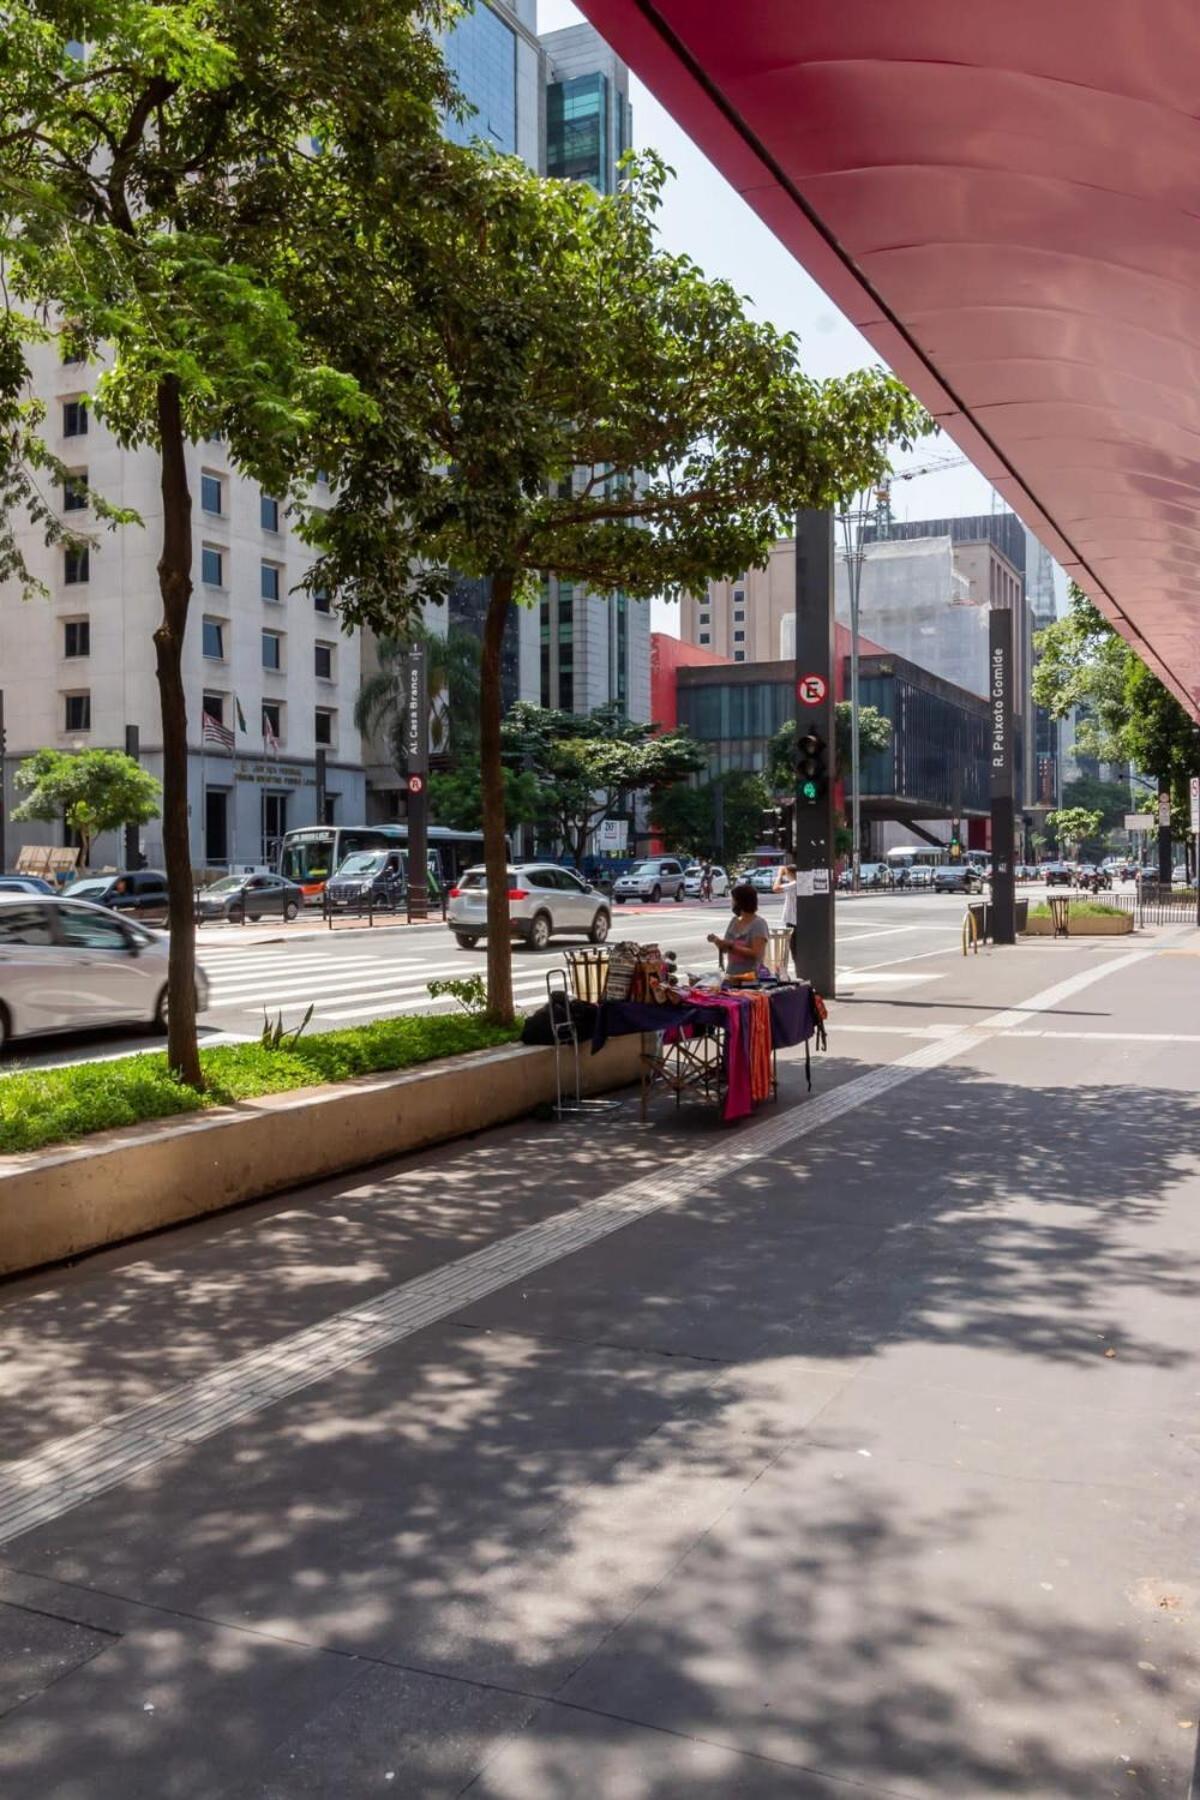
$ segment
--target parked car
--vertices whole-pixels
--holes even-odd
[[[257,922],[264,917],[280,917],[291,922],[303,906],[303,892],[298,885],[277,875],[259,873],[228,876],[198,891],[196,898],[196,914],[199,922],[223,919],[233,923]]]
[[[1074,871],[1071,865],[1064,861],[1052,861],[1041,865],[1041,873],[1048,887],[1052,885],[1072,885],[1074,878]]]
[[[685,894],[685,876],[682,862],[676,858],[666,857],[642,861],[617,879],[613,888],[612,899],[618,903],[629,900],[645,900],[655,903],[664,898],[682,901]]]
[[[1186,885],[1188,881],[1188,872],[1186,863],[1181,862],[1172,866],[1172,885]]]
[[[333,910],[365,906],[398,907],[404,899],[407,883],[405,854],[399,850],[377,849],[357,852],[346,857],[325,886],[325,903]]]
[[[985,878],[978,869],[968,864],[939,865],[933,872],[933,885],[936,893],[982,893]]]
[[[0,892],[0,1051],[14,1038],[128,1023],[166,1028],[168,940],[102,907],[66,897],[17,894]],[[198,1012],[208,1007],[210,987],[202,969],[196,968],[196,1003]]]
[[[39,877],[22,874],[0,876],[0,893],[14,892],[32,894],[53,895],[57,891],[50,883]]]
[[[606,898],[570,870],[549,864],[518,864],[508,869],[508,907],[512,934],[524,940],[532,949],[544,950],[553,935],[569,933],[586,937],[594,944],[603,944],[609,933],[611,917]],[[448,895],[447,921],[461,948],[474,948],[487,932],[487,892],[485,867],[481,864],[466,871]]]
[[[86,901],[135,918],[147,925],[165,925],[168,917],[168,892],[166,875],[161,871],[143,870],[139,871],[120,871],[105,875],[83,877],[70,884],[64,891],[65,897]]]
[[[685,871],[685,892],[690,897],[700,897],[703,875],[703,866],[699,864],[691,864]],[[730,886],[729,877],[725,869],[716,865],[711,865],[712,898],[720,898],[728,894]]]
[[[885,862],[860,862],[860,881],[863,888],[888,888],[896,885],[894,872]]]

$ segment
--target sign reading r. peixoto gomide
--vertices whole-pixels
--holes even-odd
[[[1015,866],[1013,690],[1013,614],[1010,610],[993,609],[989,616],[989,691],[992,888],[992,937],[996,944],[1015,944]]]

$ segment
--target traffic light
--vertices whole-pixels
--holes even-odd
[[[764,809],[760,816],[760,842],[766,845],[778,845],[780,841],[781,814],[777,809]]]
[[[803,806],[816,806],[825,794],[828,779],[826,742],[815,732],[808,732],[798,738],[796,759],[797,771],[797,804]]]

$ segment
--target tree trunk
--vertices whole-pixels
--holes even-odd
[[[502,697],[502,648],[504,632],[511,608],[514,583],[512,574],[494,575],[485,626],[481,666],[480,721],[480,755],[482,818],[487,891],[487,961],[488,1017],[504,1025],[513,1022],[512,961],[508,895],[508,863],[503,769],[501,749]]]
[[[198,1089],[203,1086],[196,1031],[194,903],[189,820],[187,724],[182,658],[192,584],[191,496],[188,485],[179,383],[172,375],[161,380],[157,395],[164,533],[158,569],[163,616],[154,634],[163,736],[163,848],[169,892],[168,1061],[177,1078]]]

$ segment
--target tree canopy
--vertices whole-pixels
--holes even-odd
[[[1077,850],[1099,837],[1102,824],[1102,814],[1098,811],[1076,806],[1049,812],[1046,823],[1064,850]]]
[[[133,758],[122,752],[94,749],[71,753],[45,747],[20,763],[14,777],[15,788],[26,797],[12,810],[14,820],[64,821],[80,838],[83,865],[89,864],[92,844],[97,835],[131,824],[143,824],[159,816],[161,795],[160,783]]]
[[[511,959],[505,908],[500,662],[504,630],[514,598],[534,598],[547,571],[601,595],[619,590],[634,600],[689,592],[762,563],[799,508],[827,505],[883,475],[891,445],[910,443],[930,422],[902,384],[878,370],[820,383],[803,374],[796,338],[752,319],[731,283],[708,280],[691,260],[662,250],[655,221],[668,171],[655,156],[627,160],[617,193],[601,197],[584,184],[539,180],[513,160],[493,159],[483,180],[462,180],[449,147],[425,187],[421,221],[395,206],[382,208],[368,240],[348,235],[344,282],[310,295],[320,332],[341,332],[347,366],[376,404],[344,464],[336,500],[318,526],[326,561],[312,578],[344,591],[347,618],[396,633],[425,597],[447,593],[454,572],[491,582],[482,667],[481,767],[487,847],[489,996],[496,1015],[511,1015]]]
[[[765,776],[774,793],[781,796],[794,795],[796,784],[796,766],[795,755],[796,725],[794,720],[787,720],[770,740]],[[873,705],[859,705],[859,749],[861,759],[891,746],[892,722]],[[852,709],[850,701],[839,701],[835,708],[835,775],[843,780],[850,770],[852,745]]]
[[[763,777],[749,770],[730,770],[700,786],[676,785],[657,796],[653,810],[655,822],[669,847],[695,856],[722,857],[732,867],[761,841],[762,817],[770,802],[770,793]]]

